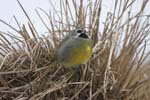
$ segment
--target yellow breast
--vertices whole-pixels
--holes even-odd
[[[80,47],[73,50],[72,53],[72,57],[70,57],[69,61],[65,62],[62,63],[66,66],[72,66],[82,64],[87,62],[91,56],[92,54],[92,49],[91,45],[83,45],[82,47],[82,44],[80,49]]]

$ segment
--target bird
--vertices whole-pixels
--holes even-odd
[[[64,38],[60,44],[60,45],[56,52],[56,58],[58,63],[61,64],[66,67],[72,67],[77,66],[81,64],[85,64],[90,58],[92,54],[92,50],[93,46],[92,41],[87,34],[85,29],[79,29],[81,28],[73,30],[72,30],[69,35],[68,35]]]

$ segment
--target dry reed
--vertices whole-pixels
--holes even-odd
[[[149,55],[150,53],[149,48],[150,28],[149,15],[144,15],[145,8],[149,0],[144,0],[142,1],[140,10],[134,15],[132,15],[133,6],[136,0],[123,0],[123,2],[119,2],[119,0],[115,0],[115,5],[112,13],[109,11],[104,22],[104,27],[101,34],[100,31],[100,24],[102,5],[102,0],[95,0],[94,2],[91,0],[87,0],[85,5],[85,1],[80,0],[79,4],[76,0],[60,0],[60,12],[57,11],[52,1],[50,1],[51,5],[53,9],[48,13],[40,8],[35,10],[37,14],[46,28],[48,32],[48,36],[45,35],[41,36],[33,25],[32,21],[23,7],[19,1],[18,2],[28,20],[28,26],[30,30],[27,30],[26,25],[20,25],[16,17],[14,18],[19,28],[19,30],[0,19],[1,22],[7,25],[15,31],[18,35],[16,37],[14,33],[0,31],[0,46],[1,50],[0,53],[1,57],[0,72],[0,99],[3,100],[74,100],[146,100],[150,99],[150,87],[149,78],[150,80]],[[92,38],[94,45],[93,56],[86,65],[80,65],[79,70],[80,77],[73,72],[69,69],[65,69],[59,64],[52,67],[48,67],[46,66],[54,57],[55,52],[60,42],[69,31],[76,27],[84,27],[88,30],[89,34]],[[47,17],[50,25],[46,24],[40,13],[44,13]],[[55,12],[56,16],[52,16]]]

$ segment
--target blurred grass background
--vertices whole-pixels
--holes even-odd
[[[0,46],[1,50],[0,53],[1,57],[0,72],[0,99],[5,100],[9,100],[13,99],[20,100],[149,100],[150,98],[149,76],[150,72],[149,62],[150,47],[149,49],[150,27],[150,15],[145,15],[145,8],[149,1],[150,0],[145,0],[141,1],[141,6],[135,14],[132,13],[134,4],[137,0],[123,0],[123,2],[119,2],[119,0],[115,0],[115,6],[112,8],[114,12],[108,12],[103,28],[100,33],[100,24],[102,5],[102,0],[95,0],[94,2],[91,0],[79,0],[79,2],[75,0],[60,0],[60,11],[57,11],[52,0],[50,3],[53,9],[48,12],[44,11],[41,7],[35,10],[47,30],[48,35],[40,35],[27,13],[20,2],[17,1],[28,20],[28,26],[20,25],[16,17],[14,18],[18,27],[14,27],[1,19],[0,21],[14,30],[18,34],[0,31]],[[92,39],[94,44],[92,57],[86,65],[80,65],[79,69],[80,71],[80,77],[78,77],[69,69],[65,69],[59,64],[53,67],[45,66],[52,60],[60,42],[70,30],[80,26],[85,27]],[[44,13],[48,20],[44,20],[40,13]],[[49,26],[44,22],[49,20]],[[53,16],[54,12],[56,16]]]

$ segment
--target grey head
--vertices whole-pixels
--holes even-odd
[[[70,34],[66,35],[66,37],[62,40],[61,45],[62,45],[69,39],[71,39],[77,37],[88,37],[86,34],[86,30],[82,28],[79,28],[75,29],[68,33]]]
[[[86,30],[82,28],[78,28],[76,29],[71,31],[69,34],[71,37],[76,36],[77,36],[82,33],[85,34],[86,34]]]

